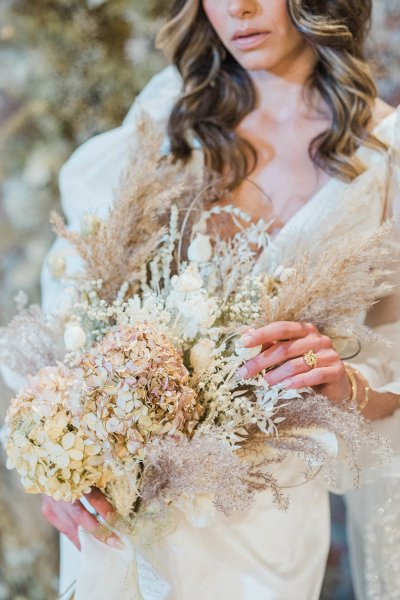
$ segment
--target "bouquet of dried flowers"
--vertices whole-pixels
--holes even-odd
[[[87,266],[83,273],[66,273],[62,258],[52,260],[63,279],[74,283],[67,307],[53,316],[51,328],[39,308],[25,308],[0,336],[1,360],[12,365],[18,363],[28,382],[11,402],[6,421],[6,446],[9,468],[17,468],[26,491],[74,502],[95,485],[105,493],[115,507],[120,520],[133,532],[147,515],[161,517],[181,509],[193,522],[205,524],[215,508],[228,514],[248,507],[256,493],[270,488],[278,505],[287,506],[287,498],[267,467],[293,453],[302,457],[309,477],[316,463],[324,468],[328,477],[332,477],[332,455],[311,431],[321,428],[343,438],[349,450],[349,460],[357,471],[357,452],[363,444],[383,446],[357,412],[341,408],[309,389],[287,390],[268,385],[262,373],[252,379],[237,381],[234,374],[244,361],[258,354],[263,348],[242,349],[235,343],[242,326],[257,327],[273,320],[309,320],[337,341],[371,333],[358,323],[357,315],[390,290],[387,284],[376,285],[385,273],[387,257],[383,242],[389,230],[385,227],[345,244],[339,238],[315,260],[304,252],[292,253],[287,265],[274,262],[273,242],[268,235],[268,224],[262,220],[255,223],[236,206],[202,205],[194,219],[195,207],[202,197],[192,182],[167,157],[155,159],[161,141],[153,131],[135,160],[135,175],[126,174],[106,220],[86,214],[80,232],[70,232],[57,214],[52,216],[53,227],[75,247]],[[208,219],[225,212],[237,224],[237,233],[227,240],[208,234]],[[25,338],[27,342],[20,348],[12,340]]]

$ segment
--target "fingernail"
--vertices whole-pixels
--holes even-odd
[[[117,549],[122,549],[123,545],[121,541],[117,536],[113,535],[112,535],[107,539],[106,543],[110,546]]]
[[[243,368],[241,368],[235,373],[235,377],[236,381],[241,381],[241,380],[246,378],[247,374],[247,369]]]
[[[280,385],[283,389],[284,388],[290,387],[292,384],[292,380],[290,379],[288,379],[283,381],[280,384]]]
[[[245,347],[252,342],[252,337],[248,335],[244,335],[236,341],[236,346],[237,348],[241,348]]]
[[[244,325],[243,325],[238,328],[238,333],[242,335],[256,331],[255,330],[255,328]]]

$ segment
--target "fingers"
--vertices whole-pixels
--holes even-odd
[[[44,496],[42,504],[42,514],[47,521],[61,533],[65,534],[80,551],[80,545],[78,531],[79,526],[89,530],[96,528],[99,524],[96,518],[91,515],[78,501],[72,504],[61,501],[56,501],[51,498]]]
[[[286,340],[304,337],[312,333],[317,334],[318,330],[315,325],[308,323],[285,321],[277,321],[252,331],[248,331],[240,338],[243,343],[243,347],[251,347],[263,344],[268,344],[280,340]]]
[[[55,528],[61,533],[67,536],[74,545],[80,550],[80,545],[77,528],[73,520],[67,511],[63,511],[53,499],[45,497],[42,503],[42,507],[41,511],[44,518]]]
[[[89,513],[87,509],[78,501],[71,504],[67,504],[67,510],[76,525],[76,528],[81,527],[88,530],[92,530],[99,526],[99,523],[95,516]]]
[[[286,389],[295,389],[305,387],[313,387],[328,383],[337,379],[340,375],[342,371],[341,364],[339,363],[326,367],[316,368],[303,374],[296,375],[282,382],[282,386]]]
[[[95,509],[98,514],[105,519],[109,518],[111,514],[115,512],[114,508],[110,502],[106,498],[97,488],[92,488],[91,493],[84,495],[90,504],[91,507]],[[118,549],[122,548],[122,544],[120,539],[117,535],[113,533],[108,538],[106,541],[107,544],[113,547]]]
[[[90,493],[85,495],[90,504],[97,512],[101,516],[106,519],[114,512],[113,506],[109,503],[105,497],[97,488],[93,488]]]
[[[314,332],[306,336],[284,342],[277,342],[254,358],[248,361],[238,370],[237,375],[240,378],[249,378],[254,376],[263,370],[279,365],[297,357],[301,357],[311,349],[317,353],[321,351],[332,347],[332,341],[327,337]]]
[[[302,356],[288,361],[267,373],[264,378],[268,383],[270,385],[275,385],[293,377],[310,371],[310,367],[307,366]],[[323,350],[317,353],[318,368],[332,366],[338,359],[337,354],[332,350]]]

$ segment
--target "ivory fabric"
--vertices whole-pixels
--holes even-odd
[[[80,569],[74,575],[79,582],[75,600],[109,600],[114,597],[123,600],[205,600],[244,600],[318,600],[329,546],[329,515],[328,498],[323,483],[317,480],[303,485],[302,464],[295,458],[284,466],[284,484],[298,486],[289,489],[291,505],[287,512],[278,509],[267,492],[259,494],[249,510],[227,517],[218,513],[206,528],[194,528],[182,514],[175,531],[162,540],[148,558],[127,544],[121,550],[108,547],[87,534],[81,533],[83,543]],[[68,582],[64,573],[64,586]],[[282,468],[279,475],[282,482]]]
[[[329,544],[328,489],[318,477],[304,485],[297,485],[302,469],[297,459],[289,458],[279,468],[279,480],[290,486],[290,509],[286,512],[279,511],[268,492],[260,494],[248,512],[230,517],[218,514],[208,528],[196,529],[184,522],[161,543],[154,565],[150,567],[144,558],[128,545],[122,550],[113,549],[82,532],[83,559],[63,536],[60,592],[78,578],[77,600],[132,600],[139,597],[133,581],[138,578],[143,599],[204,600],[312,600],[319,597]],[[361,146],[357,152],[368,166],[367,170],[350,184],[333,178],[299,210],[275,236],[274,241],[284,257],[287,240],[308,238],[314,252],[335,235],[346,233],[350,236],[357,232],[377,227],[385,216],[392,214],[398,219],[400,212],[400,106],[375,128],[375,134],[389,144],[389,151],[381,153]],[[141,109],[145,109],[158,123],[165,124],[170,111],[181,90],[181,80],[174,66],[170,66],[152,79],[140,94],[120,127],[95,137],[78,148],[60,171],[60,185],[62,206],[70,227],[77,230],[82,215],[87,212],[103,216],[110,205],[119,176],[135,146],[136,121]],[[378,303],[373,311],[374,326],[393,342],[392,349],[365,344],[360,355],[352,363],[367,377],[372,389],[400,394],[400,314],[398,298],[394,295],[391,305]],[[350,522],[350,534],[354,564],[365,559],[364,536],[365,520],[374,508],[374,494],[369,493],[366,501],[362,487],[349,497],[350,506],[362,505],[364,519]],[[42,272],[42,304],[46,311],[58,309],[66,294],[60,283],[52,278],[45,262]],[[400,410],[392,417],[376,423],[374,427],[388,434],[400,458]],[[379,477],[399,477],[400,459],[396,457],[385,473],[369,467],[370,457],[365,456],[366,480],[379,487]],[[49,253],[63,252],[70,270],[80,269],[80,262],[66,243],[57,240]],[[360,600],[367,599],[365,577],[361,571],[356,573]],[[200,175],[202,160],[201,149],[194,139],[195,170]],[[350,484],[344,473],[340,486],[343,493]],[[131,574],[132,556],[138,570]],[[167,138],[162,151],[168,152]],[[395,232],[393,239],[394,246],[398,243]]]

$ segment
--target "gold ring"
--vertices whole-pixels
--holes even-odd
[[[318,364],[318,360],[316,354],[311,350],[302,356],[306,365],[312,369],[316,368]]]

